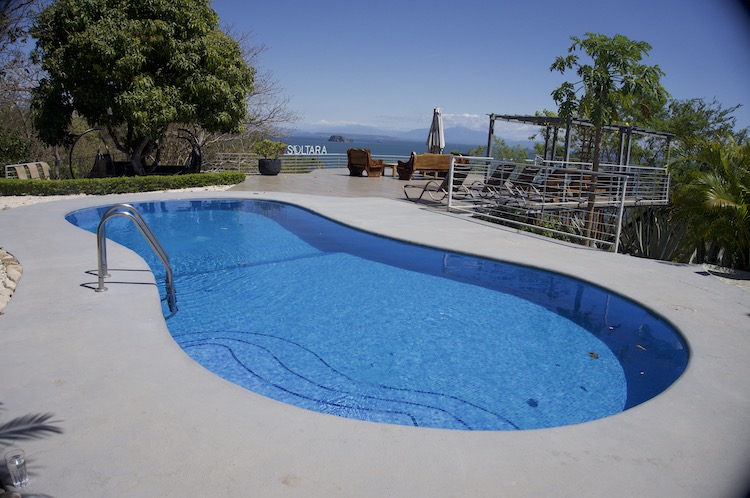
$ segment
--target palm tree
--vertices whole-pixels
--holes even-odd
[[[692,241],[698,249],[700,257],[704,251],[713,256],[723,253],[720,263],[738,269],[750,269],[750,143],[740,144],[733,142],[726,144],[719,142],[702,142],[692,147],[694,153],[675,162],[671,167],[684,162],[699,163],[699,171],[694,174],[692,181],[675,192],[674,202],[679,215],[687,220]]]

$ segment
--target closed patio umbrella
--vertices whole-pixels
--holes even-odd
[[[445,147],[445,143],[442,118],[440,108],[435,108],[434,111],[432,123],[426,142],[428,152],[438,154],[442,154]]]

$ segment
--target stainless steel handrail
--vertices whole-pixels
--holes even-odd
[[[114,217],[123,216],[133,220],[136,225],[164,266],[166,273],[166,297],[170,312],[174,314],[177,310],[176,301],[176,293],[171,265],[168,256],[138,211],[131,204],[117,204],[106,210],[103,214],[97,228],[98,279],[97,293],[108,290],[104,285],[104,278],[110,276],[108,272],[106,245],[106,222]]]

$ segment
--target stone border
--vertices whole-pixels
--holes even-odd
[[[15,257],[0,247],[0,315],[3,314],[5,308],[9,302],[21,278],[23,272],[23,268]]]

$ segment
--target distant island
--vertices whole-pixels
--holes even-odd
[[[353,142],[353,140],[344,138],[343,136],[339,135],[331,135],[328,140],[330,142]]]

